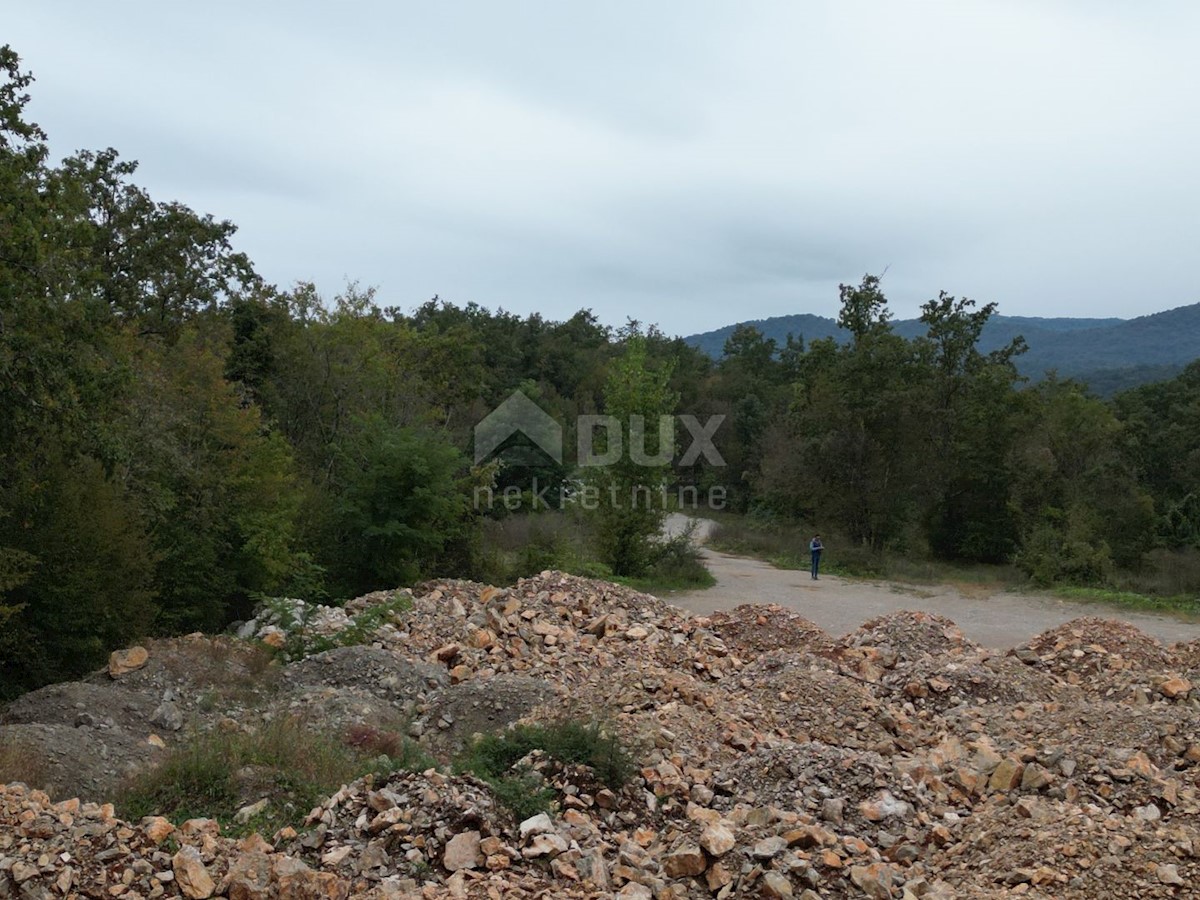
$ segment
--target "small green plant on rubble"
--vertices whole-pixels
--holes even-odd
[[[542,725],[520,725],[501,733],[481,736],[465,749],[456,762],[457,771],[471,773],[489,783],[498,802],[507,808],[518,821],[551,809],[554,795],[537,774],[518,765],[531,752],[540,751],[560,763],[583,765],[591,768],[600,782],[613,789],[620,788],[634,772],[633,759],[616,737],[595,724],[587,724],[570,719]]]
[[[286,825],[298,826],[303,816],[341,786],[367,774],[429,768],[431,760],[410,741],[394,732],[382,732],[367,726],[353,727],[343,737],[323,733],[294,718],[279,718],[250,733],[204,732],[172,750],[158,767],[138,775],[124,785],[116,800],[123,817],[134,821],[146,815],[162,815],[178,823],[194,817],[217,818],[226,834],[272,833]],[[237,821],[238,811],[266,798],[266,806],[246,821]]]
[[[407,592],[395,591],[387,601],[373,605],[350,619],[347,627],[332,635],[311,633],[309,623],[317,608],[305,603],[299,616],[294,607],[286,598],[266,598],[264,608],[270,611],[275,622],[285,633],[285,644],[281,652],[290,660],[297,660],[339,647],[354,646],[369,643],[377,631],[385,624],[396,621],[412,609],[413,599]]]

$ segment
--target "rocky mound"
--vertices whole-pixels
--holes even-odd
[[[940,615],[916,611],[901,610],[872,619],[839,640],[838,646],[843,652],[857,648],[877,648],[884,657],[907,662],[927,656],[950,653],[979,651],[978,645],[966,638],[954,622]]]
[[[1194,653],[1168,649],[1124,624],[1089,618],[1052,630],[1005,656],[981,650],[945,618],[906,612],[876,619],[837,641],[779,607],[746,608],[694,619],[654,598],[619,587],[549,572],[504,589],[453,580],[424,585],[408,598],[391,591],[368,595],[336,611],[278,604],[244,627],[245,641],[190,638],[130,653],[84,684],[56,686],[22,699],[6,710],[0,740],[39,740],[64,768],[87,769],[99,743],[109,748],[105,772],[153,763],[152,734],[168,745],[204,728],[254,729],[282,710],[308,711],[311,726],[337,729],[394,717],[442,764],[474,733],[569,715],[616,733],[635,758],[634,774],[622,785],[605,786],[591,769],[532,752],[517,767],[552,801],[551,812],[517,821],[489,784],[444,768],[361,779],[331,795],[294,827],[235,843],[212,822],[120,821],[111,807],[51,798],[18,785],[0,792],[0,896],[315,898],[699,897],[1185,897],[1200,875],[1200,704],[1191,687]],[[104,772],[80,788],[88,800],[105,800]],[[224,684],[212,672],[221,657],[237,677]],[[263,665],[259,641],[277,646],[276,662]],[[162,724],[173,709],[182,720],[177,731]],[[278,660],[306,645],[304,659]]]
[[[1078,685],[1093,694],[1112,697],[1153,682],[1155,687],[1171,679],[1180,668],[1180,661],[1160,642],[1127,623],[1094,617],[1082,617],[1043,633],[1012,653],[1024,663],[1042,668],[1072,685]],[[1181,685],[1175,693],[1188,693]]]
[[[774,604],[766,606],[743,604],[730,611],[719,611],[708,617],[711,629],[731,651],[749,660],[761,654],[778,650],[804,652],[818,654],[831,652],[834,645],[832,638],[820,627],[796,613]]]

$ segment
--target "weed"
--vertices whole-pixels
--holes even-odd
[[[598,725],[587,725],[570,720],[544,725],[521,725],[498,734],[480,736],[459,759],[459,767],[486,779],[504,775],[519,761],[535,750],[539,750],[562,763],[587,765],[593,768],[599,780],[610,787],[619,788],[632,773],[632,762],[615,737],[605,733]]]
[[[489,784],[498,803],[509,810],[515,821],[520,822],[542,813],[549,813],[553,810],[554,792],[545,786],[537,775],[526,770],[511,775],[489,779]]]
[[[336,648],[369,643],[383,624],[397,621],[413,607],[412,595],[405,591],[395,591],[389,600],[372,606],[350,619],[347,627],[333,635],[315,634],[308,629],[309,619],[317,609],[316,605],[303,604],[297,614],[295,602],[282,598],[269,598],[264,601],[264,608],[271,612],[271,617],[286,634],[282,655],[289,660],[297,660]]]
[[[478,737],[459,757],[455,767],[460,771],[472,773],[490,784],[497,799],[519,820],[548,809],[554,793],[543,786],[536,775],[520,768],[517,764],[535,750],[561,763],[584,765],[591,768],[600,782],[614,789],[621,787],[635,771],[632,759],[616,737],[595,724],[585,724],[571,719],[542,725],[520,725],[501,733]]]
[[[431,875],[433,871],[432,866],[423,858],[419,858],[407,863],[407,867],[409,872],[412,877],[418,880],[423,880]]]
[[[215,731],[197,734],[188,742],[171,751],[161,765],[130,780],[119,793],[118,804],[126,818],[134,820],[149,814],[160,814],[178,822],[195,817],[217,818],[231,834],[246,834],[256,829],[269,833],[284,826],[299,824],[299,818],[340,786],[372,772],[385,773],[408,767],[424,766],[429,758],[404,746],[394,746],[399,756],[383,755],[376,746],[353,747],[336,738],[312,730],[295,718],[280,718],[250,734]],[[270,801],[265,813],[248,823],[235,823],[234,818],[240,808],[264,797]]]

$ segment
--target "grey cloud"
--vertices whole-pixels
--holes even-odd
[[[349,278],[379,286],[382,302],[411,306],[432,295],[557,316],[588,306],[612,324],[631,316],[682,332],[788,312],[834,313],[837,283],[891,266],[884,283],[897,315],[908,315],[940,289],[997,302],[1007,314],[1135,315],[1199,300],[1190,271],[1191,250],[1198,242],[1200,128],[1191,112],[1200,65],[1193,48],[1200,9],[1181,0],[1139,4],[1055,0],[763,3],[491,3],[211,3],[197,8],[137,1],[113,8],[60,0],[13,11],[5,34],[37,75],[34,109],[58,152],[111,145],[143,163],[139,177],[160,199],[176,199],[240,225],[239,242],[273,282],[313,279],[330,295]]]

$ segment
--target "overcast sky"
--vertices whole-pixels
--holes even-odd
[[[159,200],[176,200],[239,225],[237,242],[267,279],[283,286],[310,279],[329,297],[351,280],[377,287],[381,304],[411,307],[432,296],[560,318],[586,306],[611,325],[632,317],[684,335],[741,320],[802,312],[835,315],[838,283],[888,269],[883,285],[897,317],[907,317],[938,290],[998,303],[1006,315],[1134,316],[1200,301],[1200,3],[1102,0],[747,2],[542,2],[73,2],[39,1],[6,8],[0,33],[37,77],[30,115],[47,130],[56,153],[110,146],[141,163],[137,179]]]

